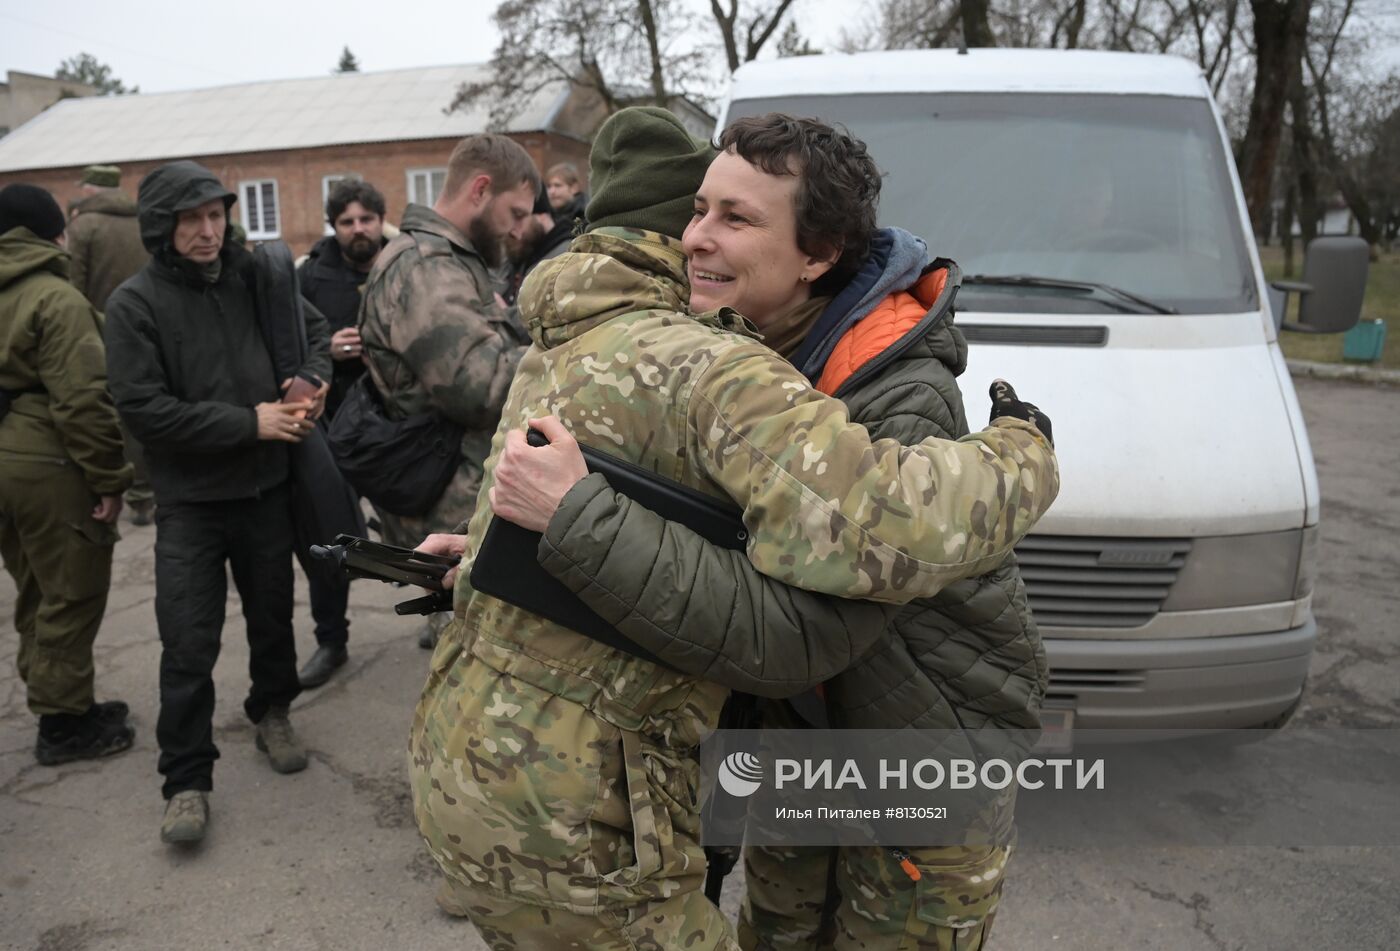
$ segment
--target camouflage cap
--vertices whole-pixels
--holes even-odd
[[[638,228],[680,238],[692,215],[693,199],[716,152],[709,144],[691,136],[674,114],[657,106],[626,108],[610,117],[597,132],[590,155],[590,197],[585,214],[588,230],[605,227]]]
[[[120,187],[121,170],[118,166],[108,165],[90,165],[84,168],[80,184],[101,187]]]

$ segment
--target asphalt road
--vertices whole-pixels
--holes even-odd
[[[275,775],[255,748],[241,706],[248,664],[237,600],[230,599],[215,725],[223,757],[216,766],[211,835],[197,852],[172,851],[157,840],[162,807],[153,734],[159,649],[153,618],[152,528],[124,528],[109,611],[97,648],[98,696],[129,701],[139,735],[134,750],[107,761],[44,769],[31,759],[35,727],[13,666],[18,640],[9,622],[15,593],[7,575],[0,582],[0,869],[0,947],[40,951],[250,948],[299,949],[481,949],[472,927],[438,912],[432,900],[436,870],[417,842],[405,782],[405,737],[427,662],[407,623],[391,614],[395,591],[363,582],[354,589],[351,665],[327,687],[302,696],[292,717],[312,751],[312,766],[296,776]],[[1021,849],[1013,861],[991,946],[1002,951],[1042,949],[1204,951],[1382,948],[1400,945],[1400,847],[1233,847],[1227,848]],[[1324,499],[1321,568],[1315,603],[1322,638],[1298,724],[1320,727],[1400,727],[1400,649],[1393,624],[1400,572],[1400,390],[1300,380],[1298,386],[1316,454]],[[311,650],[310,621],[302,587],[297,605],[302,654]],[[741,883],[733,876],[725,903],[732,913]]]

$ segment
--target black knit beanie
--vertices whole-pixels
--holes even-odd
[[[535,202],[532,208],[532,214],[555,214],[548,198],[548,193],[542,181],[537,190]]]
[[[715,154],[710,145],[691,136],[671,112],[657,107],[630,107],[611,116],[597,132],[590,155],[590,198],[585,213],[588,231],[604,227],[626,227],[644,229],[679,239],[692,216],[694,197]]]
[[[7,186],[0,191],[0,235],[16,227],[26,227],[39,238],[51,241],[56,240],[65,230],[66,222],[63,212],[57,202],[47,190],[37,186],[19,183]]]

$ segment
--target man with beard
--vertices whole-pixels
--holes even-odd
[[[365,372],[361,340],[357,324],[362,291],[377,256],[387,242],[383,235],[385,200],[376,187],[356,179],[341,180],[330,189],[325,214],[334,232],[317,243],[296,271],[302,296],[326,317],[331,331],[330,345],[333,373],[325,416],[332,417],[352,385]],[[297,676],[304,689],[322,686],[348,659],[348,578],[341,572],[310,558],[305,544],[298,544],[295,550],[308,581],[317,648]]]
[[[529,341],[525,328],[497,302],[489,272],[504,262],[506,241],[519,242],[529,221],[541,179],[527,152],[505,136],[486,134],[463,138],[450,156],[444,190],[432,208],[409,203],[401,223],[401,232],[379,254],[365,286],[358,326],[370,377],[390,418],[399,419],[429,411],[462,428],[461,459],[455,476],[424,516],[409,516],[379,510],[385,542],[411,548],[429,533],[457,531],[472,514],[486,457],[515,369]],[[432,617],[419,636],[420,647],[431,648],[446,618]]]
[[[362,345],[357,323],[363,287],[378,255],[387,242],[384,236],[385,199],[373,185],[359,180],[342,180],[331,188],[326,205],[327,221],[335,231],[315,244],[297,271],[302,294],[326,317],[331,330],[332,386],[327,398],[326,417],[333,417],[350,386],[363,374]]]
[[[556,219],[547,192],[542,187],[537,194],[533,210],[520,241],[507,241],[507,251],[511,266],[506,278],[502,296],[508,305],[514,305],[524,279],[530,271],[544,261],[558,256],[568,250],[574,231],[574,223],[572,217],[562,216]]]

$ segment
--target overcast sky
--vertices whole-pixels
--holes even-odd
[[[343,46],[349,46],[365,71],[487,61],[497,39],[490,17],[496,0],[341,0],[333,3],[304,0],[227,0],[214,4],[177,0],[79,0],[50,4],[24,0],[0,0],[0,72],[11,69],[51,76],[62,60],[85,50],[112,67],[117,78],[148,93],[259,80],[324,75],[334,68]],[[830,48],[863,0],[796,0],[799,25],[818,47]],[[1394,46],[1386,60],[1400,62]],[[1381,7],[1392,9],[1395,0],[1384,0]]]
[[[0,72],[9,69],[51,75],[62,60],[85,50],[109,65],[121,81],[154,92],[259,80],[323,75],[333,69],[347,44],[365,71],[484,61],[491,57],[497,38],[491,18],[495,0],[350,0],[328,3],[299,0],[228,0],[214,4],[178,0],[139,0],[135,2],[76,0],[55,5],[25,0],[0,0]],[[858,0],[797,0],[803,28],[820,45],[834,41],[846,20],[840,11],[858,5]]]

